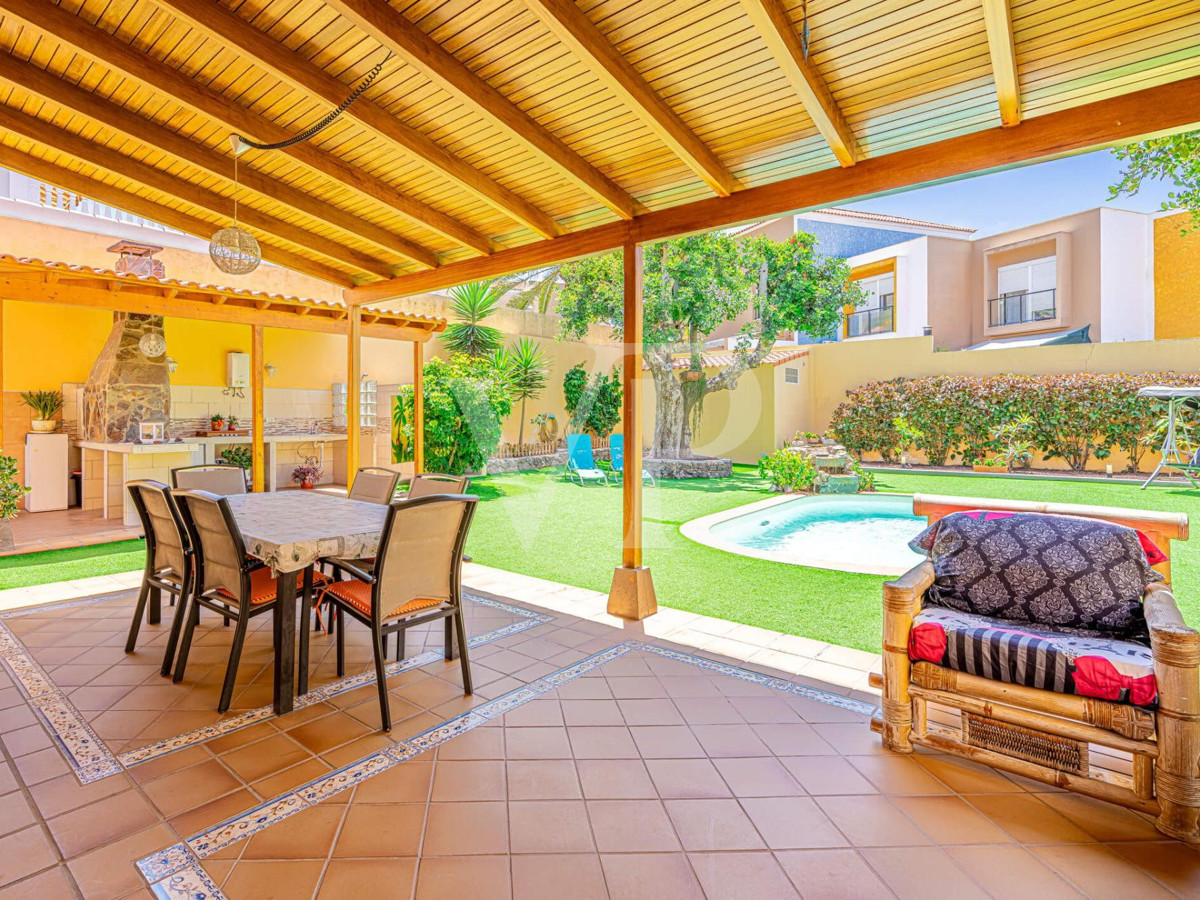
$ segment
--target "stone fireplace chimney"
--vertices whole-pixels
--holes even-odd
[[[84,440],[114,443],[133,442],[139,439],[141,422],[169,421],[170,405],[170,384],[166,358],[162,316],[115,312],[112,329],[89,375],[84,388],[81,431]]]

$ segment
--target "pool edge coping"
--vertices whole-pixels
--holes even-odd
[[[829,495],[794,493],[782,493],[768,498],[696,518],[681,524],[678,529],[684,537],[697,544],[741,556],[786,565],[856,574],[891,577],[902,575],[909,567],[898,569],[893,566],[864,566],[849,570],[842,564],[826,558],[816,556],[793,559],[781,558],[776,554],[743,546],[717,537],[711,530],[715,525],[795,500],[837,497],[861,497],[861,495],[833,494]],[[899,496],[912,498],[913,494],[897,492],[878,492],[878,496]],[[866,496],[876,496],[874,492]]]

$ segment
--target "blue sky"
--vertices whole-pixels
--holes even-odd
[[[1109,187],[1120,180],[1121,163],[1104,150],[909,191],[858,203],[847,204],[848,208],[903,216],[978,229],[978,237],[1000,232],[1101,206],[1148,212],[1158,211],[1172,186],[1159,182],[1145,184],[1137,195],[1108,201]]]

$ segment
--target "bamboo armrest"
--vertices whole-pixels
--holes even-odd
[[[1164,585],[1154,584],[1146,588],[1144,595],[1144,610],[1150,633],[1153,654],[1156,661],[1169,665],[1187,667],[1200,666],[1200,633],[1186,624],[1170,589]]]
[[[886,610],[914,614],[919,611],[924,593],[935,581],[935,571],[932,563],[926,560],[892,581],[885,582],[883,586],[884,605]]]

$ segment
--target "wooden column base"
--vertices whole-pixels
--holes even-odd
[[[657,601],[649,567],[643,566],[634,568],[616,567],[606,611],[612,615],[634,620],[641,620],[657,612]]]

